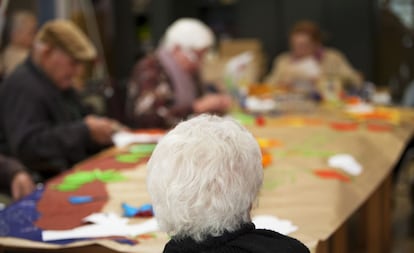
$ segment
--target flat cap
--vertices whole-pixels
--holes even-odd
[[[39,41],[51,44],[51,45],[59,47],[75,59],[81,61],[86,61],[91,60],[95,58],[97,54],[95,48],[91,42],[87,37],[72,21],[68,20],[60,19],[50,21],[44,24],[39,31],[36,36],[36,40]]]

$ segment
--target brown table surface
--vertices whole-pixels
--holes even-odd
[[[313,252],[319,242],[327,240],[369,197],[389,174],[412,133],[414,126],[414,115],[410,110],[398,109],[397,119],[390,123],[381,119],[357,120],[357,130],[342,131],[334,130],[331,126],[331,122],[355,122],[340,110],[325,110],[320,109],[303,115],[292,115],[267,118],[264,126],[251,125],[247,126],[256,137],[272,139],[281,144],[268,150],[273,156],[272,164],[264,170],[264,182],[257,205],[251,215],[267,214],[292,221],[299,229],[289,235],[303,241]],[[109,211],[122,214],[121,203],[148,203],[149,199],[145,183],[146,171],[145,164],[132,169],[121,171],[129,179],[123,182],[106,184],[110,197],[102,211]],[[159,231],[154,238],[142,240],[136,246],[122,245],[109,240],[100,240],[80,242],[65,246],[34,242],[13,238],[0,238],[0,244],[6,247],[23,247],[39,249],[58,249],[98,244],[107,249],[125,252],[161,252],[169,237]],[[349,178],[349,182],[332,179],[322,179],[314,174],[314,170],[328,168],[327,160],[331,154],[350,153],[363,167],[363,173],[357,176],[352,176],[337,170]],[[367,129],[370,123],[391,126],[391,131],[371,131]],[[112,148],[106,154],[117,153],[123,150]],[[90,159],[98,159],[98,156]]]

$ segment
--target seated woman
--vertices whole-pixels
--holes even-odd
[[[221,94],[207,94],[200,80],[199,73],[200,66],[205,55],[214,42],[214,36],[212,32],[206,25],[195,19],[183,18],[174,22],[167,30],[160,46],[154,54],[148,56],[135,65],[128,87],[127,117],[133,127],[144,128],[169,128],[192,114],[197,114],[207,112],[223,113],[229,108],[231,101],[229,97]]]
[[[304,253],[309,251],[303,244],[296,240],[273,231],[257,229],[251,221],[250,212],[263,182],[263,170],[261,160],[261,151],[254,137],[243,127],[235,121],[215,116],[202,115],[181,123],[164,137],[156,147],[148,164],[147,187],[152,200],[155,215],[161,228],[173,238],[165,245],[164,253],[183,252],[234,252],[275,253],[279,252],[290,253]]]
[[[309,90],[314,89],[318,90],[321,87],[314,87],[324,80],[331,79],[339,82],[341,87],[345,85],[358,86],[362,83],[361,77],[352,67],[341,53],[334,49],[322,47],[322,34],[318,26],[312,22],[308,21],[301,21],[294,25],[290,33],[290,52],[284,53],[276,58],[274,62],[273,69],[269,75],[265,80],[266,83],[285,86],[289,89],[302,89]]]

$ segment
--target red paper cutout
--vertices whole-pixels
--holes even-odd
[[[54,178],[48,182],[42,197],[38,203],[37,208],[41,216],[36,222],[36,226],[45,229],[51,230],[70,229],[82,225],[82,219],[87,216],[95,212],[100,212],[107,201],[103,199],[100,201],[94,201],[90,203],[79,205],[73,205],[69,203],[68,196],[81,195],[99,196],[103,198],[108,197],[106,189],[105,183],[97,180],[91,183],[87,183],[75,191],[65,192],[61,192],[54,189],[54,187],[62,182],[65,176],[66,176],[74,171],[70,170]],[[139,162],[129,164],[121,163],[115,160],[115,154],[108,156],[101,156],[92,158],[85,161],[76,166],[76,170],[88,171],[93,170],[98,168],[102,170],[115,169],[129,169],[134,168],[138,165],[146,162],[149,158],[142,158]]]
[[[391,131],[392,129],[392,127],[390,125],[382,124],[369,123],[368,125],[367,123],[367,128],[369,131],[378,132],[382,132]]]
[[[266,124],[266,120],[264,116],[257,116],[256,119],[256,125],[260,126],[264,126]]]
[[[351,181],[349,177],[334,170],[327,168],[329,169],[320,169],[314,170],[315,175],[323,179],[336,179],[340,181],[347,182]]]
[[[63,173],[63,174],[47,183],[46,188],[41,199],[37,204],[37,209],[41,215],[35,224],[39,227],[45,230],[57,230],[70,229],[83,225],[82,219],[87,216],[95,212],[100,212],[106,203],[108,195],[106,191],[105,184],[99,181],[95,181],[84,185],[77,190],[69,192],[63,192],[57,191],[52,187],[62,182],[64,177],[70,173]],[[99,196],[104,199],[80,205],[73,205],[69,203],[68,198],[74,195],[82,195]]]
[[[338,131],[353,131],[358,129],[359,124],[355,122],[331,122],[331,128]]]

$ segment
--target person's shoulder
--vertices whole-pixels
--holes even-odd
[[[35,82],[37,82],[35,76],[30,70],[26,63],[19,65],[13,72],[4,79],[2,86],[2,92],[26,92],[33,95],[37,94],[38,89],[37,85],[34,85]]]
[[[309,250],[303,243],[296,239],[279,233],[274,231],[263,229],[256,229],[254,233],[262,237],[267,238],[266,242],[267,241],[275,241],[273,242],[275,243],[271,245],[277,245],[278,252],[282,252],[303,253],[309,253]]]
[[[4,83],[13,82],[20,81],[18,80],[30,79],[28,78],[32,79],[32,74],[27,63],[25,62],[21,63],[16,69],[5,78]]]
[[[328,47],[330,48],[324,48],[323,50],[323,54],[326,56],[324,57],[335,58],[344,58],[345,56],[341,51],[335,48],[334,48]]]
[[[291,54],[288,52],[284,52],[276,56],[275,61],[276,62],[285,62],[290,60],[291,58]]]

